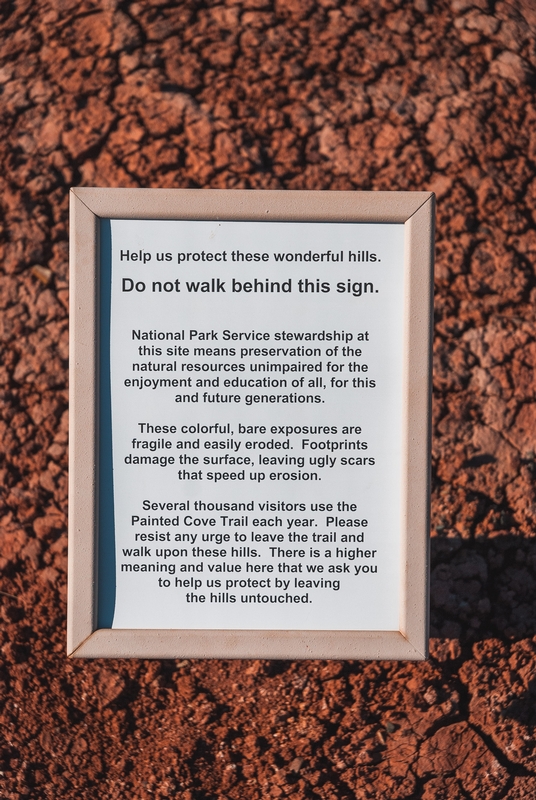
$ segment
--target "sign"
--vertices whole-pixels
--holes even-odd
[[[339,658],[424,658],[427,650],[430,345],[433,196],[427,193],[386,193],[74,189],[71,194],[73,222],[72,421],[70,538],[69,653],[78,656]]]

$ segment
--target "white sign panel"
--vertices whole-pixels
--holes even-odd
[[[116,591],[112,628],[334,629],[393,630],[399,620],[401,588],[402,359],[403,353],[404,226],[369,224],[111,220],[111,320],[110,353]]]
[[[421,600],[426,601],[427,438],[430,258],[424,265],[424,284],[416,289],[409,263],[417,238],[405,214],[392,213],[376,221],[374,214],[284,213],[287,193],[178,192],[178,206],[186,211],[188,198],[226,195],[232,207],[236,195],[263,195],[273,202],[266,213],[216,213],[152,214],[147,195],[143,213],[112,213],[118,189],[105,214],[96,209],[95,282],[95,455],[94,533],[92,642],[81,655],[331,655],[325,644],[335,634],[348,644],[334,647],[333,655],[397,657],[422,658],[427,644],[409,645],[408,567],[422,560]],[[82,504],[78,499],[72,524],[72,575],[77,557]],[[75,433],[72,460],[74,489],[85,496]],[[419,556],[411,554],[411,514],[418,518]],[[74,372],[75,406],[84,395],[80,372]],[[412,372],[412,338],[424,341]],[[420,477],[409,484],[408,472],[414,462]],[[426,303],[414,314],[416,291]],[[355,636],[370,643],[369,650],[355,646]],[[161,638],[164,632],[180,632],[179,639]],[[231,631],[243,649],[224,638]],[[75,268],[75,293],[83,281]],[[419,610],[421,634],[427,612]],[[418,400],[412,421],[412,392]],[[71,345],[80,352],[80,333]],[[88,438],[77,418],[79,437]],[[75,580],[69,604],[76,604]]]

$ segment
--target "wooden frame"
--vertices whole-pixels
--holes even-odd
[[[68,629],[68,655],[80,657],[208,658],[350,659],[426,659],[428,645],[429,535],[430,365],[432,326],[434,195],[427,192],[338,192],[74,188],[71,195],[70,458]],[[406,400],[405,459],[407,466],[405,481],[405,581],[399,631],[131,630],[96,628],[98,481],[98,385],[99,219],[126,219],[146,219],[368,222],[403,223],[405,227],[405,257],[407,295],[404,299],[406,335],[405,392]]]

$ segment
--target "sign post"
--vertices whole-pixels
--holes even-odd
[[[430,355],[432,302],[433,196],[428,193],[387,193],[92,189],[78,188],[71,191],[72,249],[70,536],[68,652],[85,657],[208,657],[421,659],[427,655]]]

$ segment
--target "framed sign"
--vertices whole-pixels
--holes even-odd
[[[428,193],[104,189],[78,188],[71,190],[71,402],[68,654],[81,657],[422,659],[427,656],[428,608],[429,429],[434,197]]]

